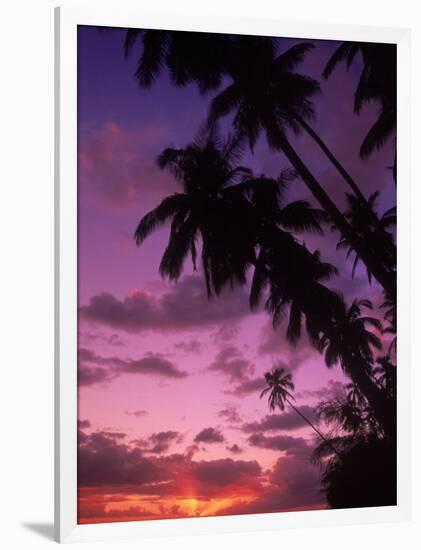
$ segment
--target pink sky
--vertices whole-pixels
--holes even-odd
[[[266,312],[249,313],[247,287],[224,293],[219,299],[208,302],[201,272],[194,273],[188,262],[178,284],[160,280],[158,266],[169,232],[163,228],[137,249],[132,237],[138,220],[168,194],[178,190],[173,179],[155,166],[156,155],[167,145],[185,146],[204,117],[207,103],[193,88],[175,90],[164,77],[152,91],[140,91],[132,77],[133,66],[123,60],[122,49],[123,31],[100,33],[92,27],[79,29],[79,410],[80,432],[79,469],[79,522],[120,521],[228,513],[252,513],[324,507],[319,470],[309,462],[315,441],[311,432],[292,410],[270,415],[266,401],[258,398],[264,383],[263,374],[279,361],[293,372],[296,402],[311,417],[315,403],[341,390],[345,380],[338,367],[329,370],[304,337],[295,349],[286,342],[283,327],[275,334]],[[319,116],[318,129],[364,185],[367,193],[379,188],[387,192],[381,206],[391,206],[394,199],[388,164],[391,149],[385,149],[367,164],[357,160],[358,145],[374,110],[359,118],[352,114],[352,91],[357,74],[338,71],[329,83],[323,83],[323,94],[316,105]],[[337,234],[329,234],[322,240],[304,236],[308,247],[322,247],[322,257],[341,268],[341,276],[331,283],[349,298],[370,297],[380,304],[377,286],[369,287],[362,269],[352,282],[349,277],[351,267],[335,249]],[[341,205],[343,188],[338,191],[338,178],[307,139],[299,138],[296,146],[307,154],[314,170]],[[269,151],[262,140],[253,159],[246,155],[243,163],[272,176],[287,166],[282,156]],[[317,75],[336,43],[321,42],[309,58],[303,72]],[[309,198],[301,185],[291,190],[291,198]]]

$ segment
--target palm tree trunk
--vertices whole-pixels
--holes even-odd
[[[294,117],[302,127],[319,146],[324,153],[341,175],[362,204],[369,208],[368,202],[360,189],[355,181],[330,150],[321,138],[305,120],[298,116]]]
[[[305,120],[298,116],[294,117],[302,127],[319,146],[349,186],[359,200],[361,204],[366,210],[374,225],[382,232],[383,230],[377,216],[373,211],[358,185],[348,172],[338,160],[321,138]],[[389,243],[382,243],[388,251],[391,247]],[[392,254],[395,251],[391,250]]]
[[[352,246],[372,274],[384,289],[387,295],[393,297],[396,291],[396,282],[394,274],[386,270],[383,266],[378,264],[373,254],[355,234],[353,230],[343,215],[339,210],[301,159],[297,153],[285,137],[280,137],[280,147],[283,152],[306,185],[336,226]]]
[[[323,441],[327,443],[339,458],[340,458],[340,454],[335,448],[331,442],[324,436],[308,418],[303,414],[301,412],[297,407],[295,407],[289,399],[285,397],[285,400],[294,411],[310,426]]]

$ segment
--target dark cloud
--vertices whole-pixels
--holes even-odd
[[[217,355],[212,363],[209,365],[208,370],[217,372],[226,375],[231,382],[244,380],[254,373],[254,365],[244,357],[239,349],[233,346],[226,346]]]
[[[297,399],[302,398],[308,398],[318,400],[326,400],[334,398],[341,398],[345,396],[346,390],[346,385],[342,382],[336,380],[330,379],[326,385],[315,390],[306,390],[296,393],[295,395]]]
[[[261,475],[261,468],[257,461],[245,461],[239,460],[235,461],[229,458],[210,461],[204,461],[196,463],[194,470],[195,479],[202,485],[202,491],[210,496],[217,493],[218,489],[226,488],[230,486],[243,487],[249,489],[255,485],[259,476]],[[203,491],[206,486],[207,490]]]
[[[245,379],[239,383],[233,388],[225,391],[226,394],[231,395],[238,397],[243,397],[250,394],[255,393],[258,395],[266,386],[266,382],[263,376],[253,378]]]
[[[185,378],[187,373],[178,369],[176,365],[167,359],[158,354],[147,353],[143,358],[137,360],[127,359],[122,359],[118,357],[103,357],[88,349],[83,348],[78,351],[78,382],[79,386],[86,386],[100,383],[109,382],[115,378],[124,374],[133,374],[178,379]]]
[[[145,458],[139,450],[120,442],[121,438],[117,438],[106,432],[94,432],[80,441],[78,453],[78,484],[84,486],[95,486],[105,484],[136,484],[141,485],[146,483],[162,481],[171,477],[164,469]]]
[[[243,288],[238,288],[224,292],[217,298],[208,300],[204,280],[198,276],[185,276],[169,291],[159,298],[149,293],[136,291],[121,300],[109,293],[103,293],[91,297],[89,304],[81,307],[79,311],[82,317],[116,328],[130,332],[139,332],[143,330],[179,330],[200,328],[217,324],[228,319],[234,319],[249,313],[247,293]]]
[[[171,362],[158,354],[146,354],[148,355],[139,360],[122,360],[116,361],[120,373],[137,374],[141,374],[171,378],[184,378],[188,375],[185,371],[181,371]]]
[[[200,431],[194,438],[194,442],[199,443],[220,443],[225,441],[224,437],[220,431],[212,427],[208,427]]]
[[[78,370],[78,387],[87,386],[91,386],[96,384],[107,383],[111,382],[115,377],[115,373],[109,371],[103,368],[97,367],[89,367],[85,365],[79,363]]]
[[[185,353],[192,354],[199,354],[202,352],[203,348],[203,344],[198,340],[191,340],[187,342],[179,342],[174,345],[175,348]]]
[[[173,443],[177,443],[181,442],[182,438],[180,432],[168,430],[154,433],[146,439],[139,439],[132,442],[133,443],[142,449],[143,453],[161,454],[167,451]]]
[[[226,447],[227,450],[234,454],[240,454],[244,452],[242,448],[240,448],[238,444],[235,443],[235,444]]]
[[[303,455],[303,457],[287,456],[279,458],[270,472],[268,472],[267,483],[263,489],[252,502],[240,502],[219,511],[217,515],[271,513],[296,509],[314,509],[326,507],[320,484],[320,470],[310,463],[309,457]]]
[[[295,411],[291,410],[280,414],[269,414],[259,421],[247,423],[242,426],[242,430],[247,433],[256,433],[270,431],[293,430],[308,425]],[[313,408],[304,404],[303,406],[297,407],[303,415],[307,417],[312,422],[318,422]]]
[[[149,414],[147,410],[139,409],[141,410],[129,411],[124,411],[126,415],[131,416],[137,417],[138,418],[143,417]]]
[[[78,420],[77,423],[79,429],[83,429],[90,428],[91,426],[91,424],[89,420]]]
[[[268,437],[261,433],[254,433],[247,440],[250,445],[261,448],[278,451],[286,451],[287,454],[291,455],[302,454],[303,452],[308,455],[309,446],[304,438],[300,437],[294,437],[287,435],[282,435],[270,436]]]
[[[236,407],[232,405],[228,405],[223,409],[222,409],[217,413],[218,417],[219,417],[225,420],[230,423],[240,423],[242,420],[240,416]]]
[[[79,335],[80,340],[88,342],[88,343],[97,342],[105,343],[111,346],[118,347],[122,346],[123,342],[121,338],[118,334],[114,333],[109,335],[98,332],[84,332]]]

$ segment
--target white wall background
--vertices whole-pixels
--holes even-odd
[[[0,136],[1,150],[0,173],[0,300],[1,346],[0,350],[2,442],[0,454],[0,517],[2,545],[6,549],[23,548],[39,549],[52,545],[53,498],[53,7],[57,4],[50,0],[22,0],[2,4],[0,39]],[[355,0],[346,2],[338,0],[238,0],[213,0],[206,3],[191,0],[157,0],[145,3],[114,1],[130,7],[179,10],[186,13],[238,15],[324,22],[412,27],[413,31],[413,202],[413,300],[420,309],[420,256],[421,214],[414,209],[421,205],[420,134],[419,130],[421,94],[420,70],[421,19],[417,2],[410,0]],[[421,541],[420,432],[420,408],[421,366],[413,353],[413,471],[414,505],[412,522],[400,524],[292,530],[276,532],[205,536],[102,544],[104,548],[137,548],[140,544],[149,549],[162,550],[171,545],[172,550],[199,548],[205,550],[216,547],[322,549],[381,548],[417,548]],[[413,315],[412,338],[415,346],[419,337],[419,317]],[[73,5],[77,2],[66,1],[62,5]]]

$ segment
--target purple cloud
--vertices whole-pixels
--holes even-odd
[[[281,414],[273,414],[267,415],[259,421],[244,424],[241,429],[247,433],[255,433],[268,431],[293,430],[308,425],[296,412],[292,410]],[[312,407],[304,405],[298,408],[302,414],[308,418],[312,422],[316,422],[317,420],[315,413]]]
[[[148,353],[142,358],[137,360],[129,359],[122,359],[118,357],[106,357],[100,356],[91,350],[83,348],[78,351],[78,384],[81,386],[87,386],[100,383],[109,382],[115,378],[124,374],[133,374],[178,379],[185,378],[188,374],[181,370],[173,363],[159,354]]]
[[[235,443],[235,444],[226,447],[227,450],[234,454],[240,454],[244,452],[242,448],[240,448],[238,444]]]
[[[301,437],[293,437],[288,435],[266,436],[261,433],[255,433],[250,436],[247,441],[251,446],[278,451],[286,451],[287,454],[294,455],[304,453],[308,454],[309,447],[306,440]]]
[[[249,313],[247,293],[242,287],[223,292],[221,296],[212,300],[208,300],[203,279],[198,276],[185,276],[169,291],[159,298],[149,293],[139,291],[135,291],[121,300],[110,293],[105,292],[91,297],[88,305],[80,307],[79,312],[82,317],[114,328],[132,332],[139,332],[145,330],[191,330],[214,325],[228,319],[234,319]]]
[[[209,427],[202,430],[195,436],[194,441],[196,443],[220,443],[225,441],[224,437],[220,431],[212,427]]]

